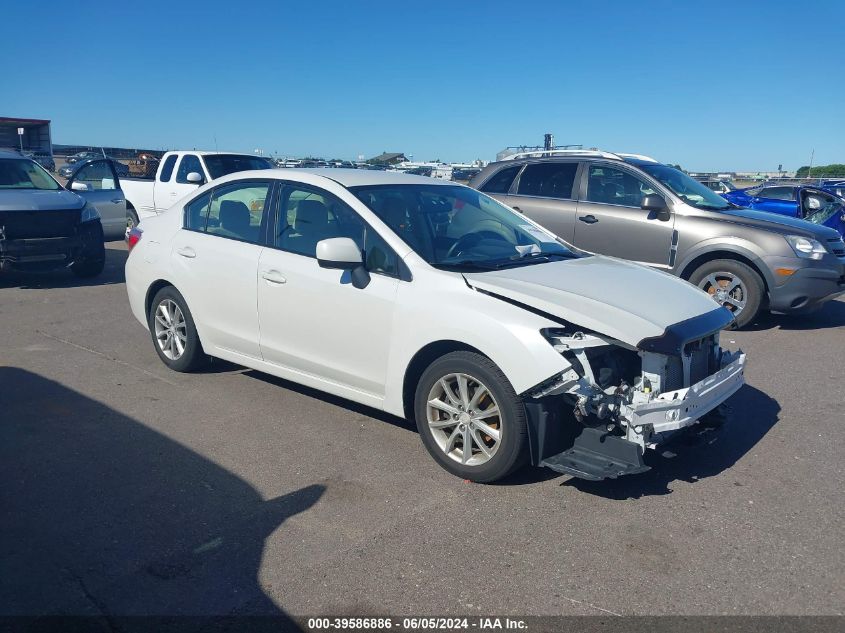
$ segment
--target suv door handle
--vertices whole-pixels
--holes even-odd
[[[196,258],[196,253],[193,248],[189,247],[178,248],[176,252],[181,256],[188,258]]]
[[[261,273],[262,278],[268,282],[274,284],[282,284],[286,283],[286,279],[279,271],[275,270],[266,270]]]
[[[121,198],[117,198],[111,200],[112,203],[117,204],[124,203],[125,201],[125,200]]]
[[[599,220],[593,215],[588,215],[584,216],[579,216],[579,220],[588,224],[593,224],[598,222]]]
[[[525,213],[517,206],[512,207],[514,210],[520,213]]]

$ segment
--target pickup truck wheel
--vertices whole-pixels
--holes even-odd
[[[714,260],[704,264],[694,271],[690,277],[690,281],[709,294],[719,303],[731,311],[734,315],[738,329],[753,321],[759,311],[764,293],[764,282],[755,271],[744,263],[734,260]]]
[[[161,359],[170,369],[180,372],[191,372],[206,363],[207,357],[202,348],[192,316],[182,295],[171,285],[158,291],[152,301],[148,318],[149,328],[156,351]]]
[[[138,225],[139,221],[137,214],[133,208],[129,207],[126,213],[126,222],[125,239],[128,240],[129,235],[132,229]]]
[[[415,395],[415,419],[421,438],[428,451],[441,466],[451,473],[462,478],[483,483],[493,482],[506,476],[525,464],[528,458],[526,413],[523,404],[502,372],[490,359],[476,353],[462,351],[448,354],[433,362],[420,378]]]

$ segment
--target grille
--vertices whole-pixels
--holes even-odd
[[[80,219],[80,210],[22,211],[0,211],[0,225],[6,238],[10,240],[40,238],[65,237],[73,236]]]
[[[684,382],[683,360],[681,356],[671,356],[666,358],[665,377],[665,383],[662,389],[668,391],[675,390],[690,386],[704,379],[715,369],[714,347],[715,339],[711,336],[700,340],[689,343],[684,347],[684,356],[689,357],[690,381]]]
[[[845,243],[842,238],[838,238],[834,239],[828,239],[828,250],[833,254],[838,257],[845,257]]]

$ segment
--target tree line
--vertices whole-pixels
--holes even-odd
[[[810,167],[811,166],[803,166],[798,169],[796,173],[796,177],[823,177],[827,176],[836,177],[845,177],[845,164],[831,164],[829,165],[822,165]]]

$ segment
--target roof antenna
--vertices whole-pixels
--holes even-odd
[[[218,147],[217,144],[216,134],[214,134],[214,137],[215,153],[219,153]]]

